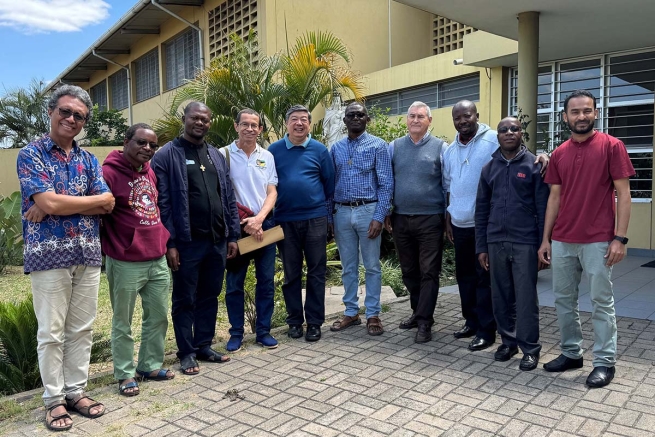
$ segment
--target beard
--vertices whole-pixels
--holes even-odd
[[[591,121],[586,127],[582,128],[577,128],[575,124],[569,122],[568,124],[569,128],[573,133],[582,135],[586,134],[590,132],[594,129],[595,125],[595,122]]]

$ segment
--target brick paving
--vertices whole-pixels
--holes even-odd
[[[432,341],[425,344],[414,344],[414,332],[397,329],[398,322],[411,313],[406,299],[398,299],[382,317],[387,332],[378,337],[367,336],[363,325],[338,333],[329,332],[327,323],[323,329],[323,339],[316,343],[288,339],[280,332],[281,346],[268,352],[252,344],[226,364],[202,364],[201,374],[195,377],[177,376],[174,381],[141,383],[141,395],[133,398],[118,397],[115,385],[97,389],[90,394],[107,404],[108,413],[96,420],[86,420],[75,414],[72,435],[187,436],[442,436],[655,436],[655,326],[652,321],[618,317],[620,355],[615,380],[606,388],[590,390],[583,384],[591,368],[591,352],[586,352],[584,369],[550,375],[540,367],[531,373],[518,371],[520,354],[507,363],[493,361],[494,348],[479,352],[468,352],[466,339],[456,340],[451,334],[461,323],[458,296],[440,295]],[[542,363],[559,355],[556,315],[553,308],[541,307]],[[10,424],[4,431],[11,436],[49,434],[42,424],[42,408],[34,411],[28,420]],[[582,313],[586,349],[592,345],[590,314]],[[223,398],[226,391],[235,388],[245,395],[245,400],[232,401]]]

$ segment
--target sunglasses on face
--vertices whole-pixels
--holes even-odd
[[[367,117],[367,114],[362,112],[352,112],[354,113],[349,113],[345,114],[345,117],[349,119],[360,118],[358,119],[363,119]]]
[[[497,132],[501,134],[508,133],[506,132],[511,131],[513,133],[519,132],[521,129],[521,127],[513,125],[508,127],[506,126],[505,126],[498,128]]]
[[[159,148],[159,144],[152,142],[148,142],[147,140],[143,139],[134,139],[134,141],[140,148],[144,148],[149,145],[150,150],[155,151]]]
[[[72,110],[64,108],[59,107],[58,109],[60,116],[66,119],[72,116],[76,122],[81,122],[86,121],[88,120],[88,116],[83,115],[77,112],[73,112]]]

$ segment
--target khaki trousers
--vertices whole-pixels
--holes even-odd
[[[38,323],[38,354],[40,372],[45,391],[42,397],[47,407],[68,398],[72,398],[82,393],[87,384],[90,355],[92,343],[92,326],[96,315],[100,274],[100,267],[78,265],[67,268],[30,272],[34,307]]]

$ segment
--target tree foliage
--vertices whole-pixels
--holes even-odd
[[[190,100],[204,102],[212,111],[212,125],[207,137],[208,142],[218,146],[229,144],[237,137],[232,123],[239,110],[248,107],[262,114],[264,126],[262,137],[265,144],[283,136],[285,131],[284,115],[289,107],[295,104],[303,104],[312,112],[319,104],[328,105],[334,90],[350,98],[359,99],[363,98],[363,86],[361,76],[350,69],[350,57],[344,43],[330,33],[310,32],[298,38],[288,53],[278,53],[268,56],[260,55],[256,34],[252,30],[246,37],[242,38],[234,34],[230,36],[231,42],[228,54],[213,59],[209,67],[190,80],[175,95],[165,116],[154,122],[153,126],[161,142],[170,141],[182,132],[182,106]],[[320,122],[315,124],[313,133],[320,134]]]
[[[104,111],[99,111],[98,105],[94,105],[93,113],[93,117],[85,124],[84,128],[85,136],[81,143],[86,146],[118,146],[123,144],[123,138],[124,134],[129,127],[126,119],[119,110],[112,109]]]
[[[371,120],[367,127],[367,132],[384,140],[388,143],[407,134],[407,128],[406,124],[401,117],[398,117],[392,122],[388,115],[390,108],[383,109],[375,106],[368,109]]]
[[[46,89],[46,85],[43,80],[33,79],[28,88],[18,88],[6,91],[0,99],[0,143],[9,148],[18,148],[23,147],[42,134],[49,131],[50,121],[47,111],[47,103],[49,95]]]

